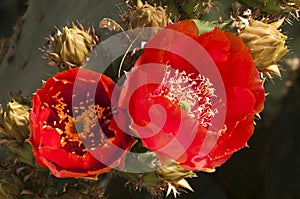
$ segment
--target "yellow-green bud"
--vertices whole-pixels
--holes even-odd
[[[85,30],[80,23],[78,28],[73,22],[71,28],[67,27],[63,27],[62,30],[58,30],[56,34],[48,38],[51,44],[49,49],[45,49],[41,50],[47,55],[47,57],[50,61],[47,65],[57,65],[61,67],[78,67],[82,65],[86,59],[87,56],[91,51],[96,44],[98,40],[98,38],[94,32],[90,33],[89,30]]]
[[[133,173],[128,172],[116,171],[116,174],[125,178],[128,179],[129,188],[136,189],[146,188],[153,196],[162,196],[165,190],[168,196],[172,191],[175,196],[184,189],[188,190],[193,191],[193,190],[185,179],[188,178],[196,177],[196,174],[192,171],[186,170],[180,166],[177,162],[171,160],[162,166],[160,165],[161,163],[156,155],[152,152],[148,151],[137,156],[131,154],[127,156],[125,166],[125,171],[129,171],[136,168],[142,169],[141,168],[145,169],[145,172]],[[137,151],[140,149],[139,146],[134,146],[133,151]],[[132,160],[137,161],[132,164],[130,164]],[[154,169],[147,172],[147,168]],[[138,143],[138,145],[142,143]]]
[[[153,6],[147,3],[147,1],[144,5],[141,0],[138,0],[136,8],[133,9],[130,14],[129,17],[128,22],[129,20],[128,28],[131,29],[142,27],[160,27],[162,28],[168,25],[168,17],[163,7],[159,6]]]
[[[173,161],[168,164],[162,167],[156,171],[156,172],[161,179],[166,183],[168,184],[167,196],[168,195],[172,192],[173,192],[175,199],[176,197],[176,195],[179,194],[178,190],[176,189],[180,188],[189,189],[187,190],[193,191],[193,190],[189,184],[185,179],[186,178],[198,177],[197,176],[193,171],[185,170],[176,162]]]
[[[288,53],[287,45],[286,47],[285,42],[288,37],[283,34],[278,29],[282,24],[285,18],[283,18],[273,23],[269,24],[259,21],[251,21],[249,26],[246,27],[239,35],[246,45],[250,48],[252,57],[253,57],[254,63],[258,70],[262,72],[273,72],[267,69],[273,68],[274,70],[274,65],[284,56]],[[278,75],[278,71],[272,73]]]
[[[192,191],[194,191],[186,180],[186,178],[198,177],[193,171],[184,170],[177,162],[173,161],[155,171],[140,173],[116,172],[121,176],[126,178],[129,180],[128,184],[133,186],[134,188],[139,189],[142,187],[146,188],[151,194],[155,196],[161,196],[163,191],[167,191],[167,195],[173,192],[175,198],[180,192],[180,190],[185,189]]]
[[[72,28],[64,27],[60,33],[60,30],[56,37],[53,41],[53,45],[55,52],[59,55],[63,62],[68,63],[70,63],[78,66],[82,64],[85,60],[91,49],[93,42],[93,38],[85,31],[78,29],[73,23]]]
[[[196,177],[196,174],[192,171],[186,170],[181,167],[177,162],[173,161],[162,167],[156,171],[160,177],[169,182],[175,183],[179,181],[184,178],[187,178]]]
[[[14,139],[18,142],[23,142],[29,135],[29,131],[28,127],[29,123],[29,117],[30,107],[26,105],[21,104],[16,101],[12,101],[7,104],[6,109],[5,111],[1,110],[0,111],[1,115],[0,118],[0,122],[3,126],[5,130],[6,135],[12,139]]]

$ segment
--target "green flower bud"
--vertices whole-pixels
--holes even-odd
[[[16,101],[12,101],[7,104],[6,109],[5,111],[1,110],[0,111],[1,114],[0,118],[0,122],[3,126],[5,130],[6,135],[12,139],[14,139],[18,142],[23,142],[29,135],[29,131],[28,127],[29,123],[29,113],[30,109],[29,106],[20,104]]]
[[[176,189],[180,189],[182,188],[187,189],[191,191],[193,191],[193,190],[189,184],[185,179],[186,178],[198,177],[197,176],[193,171],[186,170],[181,167],[178,163],[173,161],[174,162],[171,162],[165,166],[156,171],[160,178],[164,180],[168,185],[167,195],[169,195],[172,191],[176,199],[176,195],[179,194],[178,190]]]
[[[57,52],[60,56],[63,62],[68,62],[73,63],[76,65],[80,65],[84,62],[86,57],[90,51],[93,40],[91,36],[85,32],[79,29],[73,24],[72,28],[64,27],[62,30],[62,32],[58,33],[58,37],[53,41],[55,52]]]
[[[16,199],[20,198],[20,194],[22,189],[23,189],[23,183],[21,179],[15,175],[13,174],[5,176],[4,177],[3,175],[0,181],[0,198],[3,198]]]
[[[137,6],[133,9],[129,15],[128,21],[129,23],[127,28],[132,29],[142,27],[162,27],[160,28],[167,26],[168,22],[168,17],[163,7],[159,6],[153,6],[147,3],[146,1],[144,5],[141,0],[137,0]]]
[[[73,67],[78,67],[82,65],[86,59],[87,56],[91,51],[96,44],[98,40],[97,36],[95,35],[94,31],[90,34],[89,30],[85,30],[81,24],[79,24],[79,29],[73,22],[71,28],[65,27],[60,30],[53,36],[49,36],[49,40],[51,44],[48,50],[42,50],[47,56],[47,57],[51,62],[48,63],[48,65],[57,65],[61,67],[66,67],[64,66]]]
[[[278,29],[282,24],[285,18],[282,18],[276,22],[269,24],[265,23],[261,21],[251,21],[249,26],[243,29],[239,35],[240,37],[250,49],[255,65],[259,71],[268,73],[269,72],[278,75],[279,71],[274,66],[280,59],[288,53],[287,47],[285,43],[287,36],[283,35]]]
[[[210,0],[200,0],[202,1],[196,0],[186,0],[182,1],[166,0],[142,0],[144,1],[138,0],[133,0],[133,2],[136,2],[138,6],[139,5],[143,5],[144,4],[138,2],[148,2],[148,3],[153,5],[154,4],[161,6],[166,7],[166,11],[168,14],[171,20],[175,22],[176,21],[187,19],[198,19],[201,15],[206,14],[207,14],[216,3]]]
[[[142,187],[148,190],[152,195],[156,196],[160,196],[164,195],[165,190],[168,196],[172,191],[175,197],[179,194],[180,190],[185,189],[192,191],[194,190],[190,186],[186,180],[188,178],[196,177],[196,175],[193,171],[189,171],[182,168],[178,163],[174,161],[170,161],[169,163],[153,171],[141,173],[133,173],[117,171],[117,174],[127,179],[128,179],[128,184],[132,186],[132,189],[141,189]],[[137,167],[142,168],[150,168],[154,169],[158,159],[153,152],[145,152],[135,160],[135,165],[130,165],[131,159],[137,156],[127,157],[126,165],[126,169],[132,170]],[[154,167],[149,166],[153,165]]]
[[[128,154],[125,159],[122,166],[125,172],[121,171],[113,171],[118,175],[127,179],[128,181],[127,183],[132,190],[140,189],[144,188],[148,191],[154,196],[158,196],[159,197],[164,195],[165,190],[168,196],[172,191],[175,197],[180,193],[178,192],[184,189],[192,191],[193,190],[185,179],[185,178],[189,178],[196,177],[196,175],[193,171],[189,171],[182,168],[176,161],[170,160],[162,166],[162,163],[155,153],[151,152],[144,148],[141,141],[137,141],[131,149],[132,153]],[[140,171],[138,172],[131,173],[127,171]]]

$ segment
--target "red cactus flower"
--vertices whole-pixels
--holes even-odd
[[[132,127],[141,139],[144,146],[158,155],[161,159],[170,158],[179,162],[182,167],[191,170],[214,171],[215,167],[219,166],[229,159],[233,153],[245,147],[254,130],[254,115],[262,111],[265,93],[258,72],[255,67],[249,51],[240,38],[231,33],[221,31],[216,28],[212,31],[199,35],[195,23],[189,20],[184,20],[169,26],[161,31],[148,42],[143,54],[137,61],[131,73],[127,74],[127,79],[122,89],[119,105],[128,111],[132,119]],[[214,98],[221,92],[210,81],[200,70],[177,52],[187,54],[201,65],[208,63],[202,58],[202,52],[194,51],[185,38],[176,37],[166,30],[175,31],[181,33],[204,48],[214,63],[220,75],[225,93],[225,101],[226,110],[224,114],[223,129],[217,132],[213,131],[212,121],[218,114],[218,109],[214,104]],[[189,138],[193,138],[191,142],[187,143]],[[155,80],[147,81],[155,76]],[[201,69],[211,66],[205,65]],[[156,48],[159,43],[161,48]],[[179,156],[174,155],[178,152]]]
[[[115,85],[113,81],[105,75],[89,70],[76,68],[55,75],[48,80],[40,90],[39,88],[33,97],[32,110],[30,114],[30,136],[29,141],[33,147],[34,156],[41,167],[48,167],[53,175],[57,177],[87,177],[91,178],[95,177],[99,174],[105,172],[118,165],[126,151],[132,143],[132,139],[117,127],[112,116],[111,103],[111,96]]]

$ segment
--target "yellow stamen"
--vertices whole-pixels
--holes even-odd
[[[57,127],[54,129],[61,135],[60,146],[63,148],[67,148],[72,154],[83,155],[87,152],[86,146],[85,148],[81,139],[91,139],[92,147],[96,147],[94,139],[92,138],[96,137],[95,134],[100,132],[95,132],[94,128],[99,120],[104,120],[102,119],[106,118],[104,112],[110,109],[101,107],[97,104],[94,104],[92,99],[88,100],[81,101],[79,107],[74,107],[75,117],[69,116],[70,110],[66,109],[67,105],[64,101],[64,97],[60,97],[61,91],[52,97],[57,103],[51,106],[56,112],[60,119],[58,124],[64,124],[64,130]],[[100,135],[101,140],[105,139],[105,135]],[[52,123],[56,126],[57,124],[57,120]],[[90,96],[88,92],[87,97]],[[98,144],[100,142],[96,142]]]

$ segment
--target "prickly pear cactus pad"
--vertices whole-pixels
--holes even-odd
[[[295,35],[299,16],[300,2],[289,0],[268,1],[250,0],[230,1],[194,0],[128,0],[43,1],[29,0],[23,8],[10,36],[0,39],[0,198],[32,199],[39,198],[146,198],[299,198],[298,189],[281,185],[281,179],[298,182],[297,169],[290,171],[299,161],[291,165],[295,158],[299,149],[295,144],[298,137],[293,134],[296,120],[286,120],[300,109],[295,99],[299,99],[297,81],[300,62],[299,49],[294,48],[300,40]]]
[[[19,20],[16,26],[14,34],[9,42],[10,44],[4,57],[1,58],[1,68],[0,77],[3,82],[11,82],[1,84],[0,89],[3,94],[1,94],[1,102],[4,102],[8,99],[9,91],[22,90],[25,95],[31,95],[37,88],[41,86],[41,81],[47,79],[53,74],[57,72],[54,67],[45,67],[46,61],[42,58],[40,50],[47,42],[46,37],[57,32],[57,28],[61,29],[69,23],[70,27],[72,22],[80,21],[86,25],[98,27],[99,21],[104,17],[116,17],[117,9],[116,4],[121,2],[120,1],[114,0],[109,3],[105,1],[90,0],[78,3],[69,0],[55,3],[48,1],[42,1],[30,0],[28,3],[28,7],[24,15]],[[9,80],[14,78],[14,81]]]

